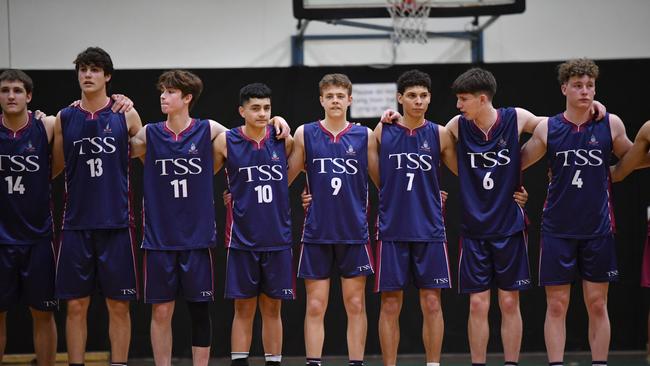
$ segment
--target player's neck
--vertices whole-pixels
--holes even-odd
[[[493,107],[491,106],[480,112],[474,122],[479,128],[485,132],[489,131],[496,122],[498,117],[498,111]]]
[[[567,109],[563,112],[564,117],[569,121],[577,125],[580,125],[589,121],[592,120],[592,116],[590,108],[575,108],[567,105]]]
[[[29,115],[26,109],[22,112],[14,114],[10,114],[2,113],[2,124],[9,129],[15,132],[22,128],[28,123],[29,119]]]
[[[407,113],[406,112],[400,124],[410,129],[414,129],[419,127],[423,125],[425,123],[425,119],[424,116],[412,116]]]
[[[246,124],[242,127],[242,131],[246,137],[255,141],[259,143],[262,139],[263,140],[266,136],[267,129],[266,126],[262,127],[251,125]]]
[[[340,118],[334,118],[326,117],[321,123],[325,129],[335,135],[343,130],[348,127],[349,122],[344,118],[346,117]]]
[[[189,115],[189,111],[183,111],[178,113],[168,114],[166,124],[167,128],[168,128],[177,134],[181,132],[187,128],[190,124],[192,120]]]
[[[105,90],[101,90],[99,91],[90,93],[82,92],[81,104],[81,108],[85,110],[93,113],[105,107],[109,102],[109,98],[106,94]]]

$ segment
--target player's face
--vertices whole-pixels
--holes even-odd
[[[466,119],[472,120],[476,119],[483,105],[481,95],[470,93],[461,93],[456,95],[457,99],[456,107]]]
[[[0,82],[0,106],[4,114],[11,115],[24,113],[27,107],[27,105],[31,100],[32,95],[26,91],[24,84],[20,81],[9,81],[5,80],[5,81]]]
[[[176,112],[184,110],[184,108],[188,108],[192,97],[190,94],[183,96],[180,89],[172,88],[163,88],[160,95],[161,111],[165,114],[172,114]]]
[[[91,93],[99,91],[104,90],[106,85],[111,78],[111,75],[105,75],[104,70],[100,67],[93,65],[80,65],[78,72],[78,79],[80,87],[82,91],[87,93]]]
[[[348,94],[348,89],[340,86],[327,86],[322,91],[320,98],[320,102],[325,111],[326,117],[335,118],[345,118],[347,112],[347,108],[351,105],[352,100],[352,96]]]
[[[251,98],[243,104],[245,105],[239,107],[239,113],[244,119],[247,126],[259,128],[265,128],[269,123],[271,112],[271,103],[270,98]]]
[[[406,88],[403,94],[398,93],[398,101],[403,107],[404,114],[414,118],[423,118],[428,108],[430,102],[431,94],[425,86],[413,86]]]
[[[594,100],[596,88],[595,87],[595,79],[586,75],[582,76],[574,76],[561,86],[562,92],[567,97],[567,103],[572,106],[578,108],[590,108]]]

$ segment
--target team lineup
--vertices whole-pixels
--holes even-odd
[[[491,103],[498,86],[490,71],[474,67],[458,76],[451,87],[459,113],[442,126],[424,118],[431,100],[431,78],[419,70],[406,71],[397,79],[397,100],[403,112],[387,111],[373,130],[347,121],[347,111],[352,102],[352,82],[343,74],[326,74],[318,84],[324,118],[299,126],[291,137],[288,123],[281,117],[271,117],[271,88],[258,82],[240,88],[239,112],[245,124],[229,129],[214,120],[189,116],[203,89],[201,78],[186,70],[170,70],[159,76],[160,106],[167,120],[144,124],[128,97],[106,94],[114,71],[111,57],[101,48],[89,47],[75,58],[81,100],[51,116],[28,112],[34,85],[23,71],[10,69],[0,73],[0,178],[0,276],[0,362],[5,350],[7,309],[21,300],[29,305],[33,323],[34,348],[39,365],[54,365],[58,335],[53,315],[62,301],[66,303],[65,341],[69,365],[84,365],[90,296],[100,291],[108,309],[111,365],[127,365],[131,336],[130,301],[141,298],[152,307],[150,333],[155,365],[172,364],[172,319],[177,298],[183,297],[190,313],[193,364],[208,365],[212,340],[210,304],[216,297],[213,252],[217,244],[216,220],[225,220],[225,297],[234,301],[234,315],[231,333],[231,366],[248,366],[256,311],[259,306],[266,366],[280,366],[282,359],[282,301],[296,298],[296,277],[304,279],[306,298],[304,333],[306,366],[321,366],[331,278],[340,278],[347,323],[347,347],[350,366],[363,366],[368,324],[365,301],[367,276],[374,275],[374,289],[382,297],[378,325],[383,364],[397,365],[403,292],[412,282],[418,290],[422,317],[422,338],[427,366],[439,366],[444,332],[442,289],[455,287],[469,298],[468,339],[472,365],[486,365],[491,291],[497,291],[504,365],[518,365],[523,330],[518,291],[532,289],[536,280],[546,291],[544,335],[549,365],[563,365],[570,286],[580,280],[589,321],[588,335],[593,366],[607,365],[611,329],[607,309],[608,284],[618,279],[611,186],[636,169],[650,166],[650,120],[644,124],[633,143],[626,135],[624,122],[594,100],[599,67],[589,59],[570,60],[558,66],[558,78],[567,109],[552,117],[539,117],[522,108],[497,108]],[[522,185],[522,171],[544,158],[549,165],[549,184],[542,216],[538,275],[530,274],[525,209],[528,195]],[[458,177],[461,214],[458,280],[451,280],[445,223],[445,192],[438,179],[443,164]],[[143,163],[143,264],[138,262],[130,184],[132,157]],[[304,220],[299,246],[293,247],[289,187],[303,171],[307,185],[303,194]],[[65,182],[64,217],[55,242],[51,198],[51,179],[62,174]],[[223,168],[226,179],[226,218],[215,217],[214,175]],[[377,238],[369,237],[369,183],[378,190]],[[519,144],[522,134],[532,135],[525,144]],[[610,167],[612,155],[620,160]]]

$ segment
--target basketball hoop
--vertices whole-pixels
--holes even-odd
[[[387,4],[387,9],[392,19],[394,32],[391,35],[391,40],[398,45],[401,41],[410,42],[427,43],[428,39],[426,27],[426,23],[431,9],[431,0],[386,0]]]

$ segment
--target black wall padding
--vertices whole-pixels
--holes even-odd
[[[430,74],[433,81],[432,100],[426,117],[439,123],[445,123],[456,114],[455,99],[449,88],[455,77],[470,66],[465,64],[443,65],[405,65],[384,69],[364,67],[273,68],[259,69],[206,69],[194,70],[204,81],[205,89],[192,115],[196,117],[212,118],[231,128],[242,123],[237,111],[239,89],[249,82],[266,82],[273,90],[273,112],[286,118],[294,128],[324,116],[319,102],[317,83],[325,73],[345,72],[354,83],[393,82],[405,69],[418,68]],[[646,206],[650,204],[650,171],[635,172],[613,189],[617,227],[617,250],[621,280],[610,287],[609,304],[612,332],[611,347],[614,351],[645,348],[647,310],[644,291],[639,286],[642,247],[646,232]],[[500,86],[494,101],[495,106],[521,106],[538,115],[552,115],[564,110],[564,98],[560,92],[553,63],[514,63],[485,65],[497,78]],[[597,98],[625,122],[628,135],[632,140],[642,123],[650,118],[647,89],[650,83],[650,60],[600,61],[601,76],[597,83]],[[223,300],[225,251],[223,244],[224,209],[220,202],[225,177],[220,172],[215,181],[216,210],[218,215],[219,247],[215,250],[217,299],[211,306],[214,330],[213,355],[226,356],[230,351],[230,330],[232,319],[232,302]],[[113,77],[111,90],[126,94],[133,99],[144,122],[162,120],[155,83],[162,70],[119,70]],[[80,96],[75,73],[71,71],[28,71],[36,84],[31,108],[53,113]],[[527,209],[531,222],[529,229],[529,256],[533,278],[537,282],[540,217],[546,190],[546,163],[538,163],[523,175],[530,197]],[[455,288],[443,292],[445,331],[443,352],[469,352],[467,334],[468,296],[458,294]],[[521,306],[524,325],[522,352],[541,352],[545,350],[543,331],[545,304],[544,289],[536,287],[521,294]],[[346,319],[341,298],[340,283],[332,280],[329,310],[326,317],[326,336],[323,355],[347,355],[345,337]],[[304,355],[303,326],[305,295],[303,283],[298,280],[297,300],[284,303],[284,355]],[[416,289],[406,291],[401,320],[402,336],[399,353],[424,353],[421,338],[421,316]],[[442,173],[442,185],[450,194],[447,213],[448,242],[453,284],[457,285],[459,199],[457,179],[445,169]],[[587,337],[587,319],[580,286],[574,286],[567,322],[567,351],[585,351],[589,349]],[[22,305],[9,312],[7,353],[31,352],[31,328],[28,312]],[[132,309],[133,334],[130,357],[152,357],[149,334],[150,306],[134,302]],[[94,297],[89,316],[88,350],[109,350],[106,307],[100,297]],[[174,319],[174,352],[176,357],[190,357],[189,314],[180,300]],[[374,278],[370,277],[367,288],[368,334],[366,352],[370,354],[380,354],[377,326],[380,296],[372,292]],[[302,223],[302,209],[299,203],[299,195],[305,180],[299,177],[291,189],[294,237],[297,246]],[[499,333],[500,317],[497,298],[493,296],[490,318],[491,326],[489,352],[502,352]],[[141,177],[142,167],[139,161],[133,161],[134,206],[140,236]],[[59,334],[59,351],[65,351],[65,305],[57,314]],[[259,318],[256,324],[251,352],[254,356],[262,354]],[[60,178],[55,181],[56,219],[60,221],[62,183]],[[372,189],[371,204],[376,208],[377,196]],[[376,120],[360,120],[363,124],[374,126]]]

